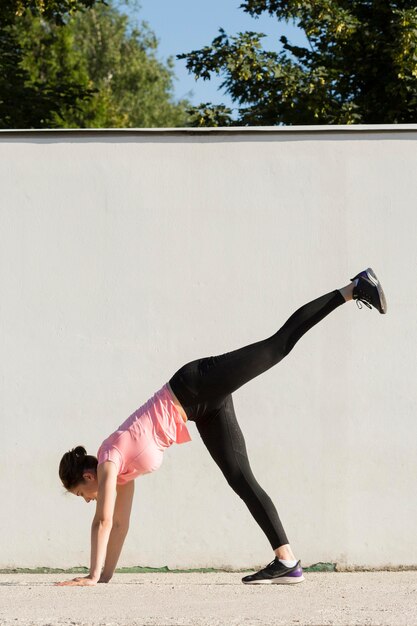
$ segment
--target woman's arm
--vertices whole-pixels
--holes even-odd
[[[108,542],[113,523],[113,518],[115,506],[116,498],[117,469],[114,463],[109,460],[97,466],[98,491],[96,512],[92,523],[91,534],[90,578],[96,582],[99,580],[105,560]]]
[[[107,547],[107,551],[103,570],[99,582],[104,583],[109,582],[112,577],[118,561],[129,527],[129,522],[131,511],[134,492],[134,480],[117,487],[117,496],[114,510],[113,521],[113,526],[110,535]]]
[[[91,547],[90,574],[83,578],[78,578],[68,581],[57,583],[58,586],[75,585],[95,585],[99,580],[105,559],[108,541],[112,527],[116,496],[117,469],[114,463],[109,460],[97,466],[97,478],[98,482],[97,503],[96,512],[93,521],[91,531]]]

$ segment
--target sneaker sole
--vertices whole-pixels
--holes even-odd
[[[381,305],[381,309],[380,313],[385,314],[387,310],[387,305],[385,295],[379,280],[378,279],[372,268],[367,268],[366,272],[369,277],[370,281],[374,284],[377,289]]]
[[[241,581],[245,584],[283,584],[296,584],[305,581],[303,574],[302,576],[290,578],[285,576],[283,577],[279,577],[272,579],[267,579],[255,581]]]

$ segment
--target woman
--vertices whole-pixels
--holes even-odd
[[[231,394],[247,382],[275,365],[288,354],[302,335],[343,303],[355,299],[360,309],[362,304],[386,314],[386,302],[383,290],[373,270],[369,268],[356,275],[348,285],[316,299],[297,310],[277,333],[264,340],[225,354],[192,361],[181,367],[167,383],[103,442],[96,457],[87,455],[83,447],[78,447],[65,454],[60,463],[59,474],[65,488],[76,496],[82,497],[88,502],[96,500],[96,511],[92,525],[90,572],[88,576],[63,582],[58,585],[94,585],[99,582],[110,582],[127,533],[136,477],[155,470],[162,464],[163,450],[174,443],[183,443],[191,440],[186,425],[187,419],[195,422],[204,443],[231,487],[243,500],[268,539],[275,554],[274,560],[258,572],[241,579],[246,584],[271,583],[292,584],[304,581],[300,561],[295,558],[275,507],[253,476],[248,459],[244,439],[236,418]]]

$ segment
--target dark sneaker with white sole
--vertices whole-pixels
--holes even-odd
[[[246,584],[292,584],[299,583],[305,580],[299,560],[294,567],[287,567],[276,558],[263,569],[254,574],[243,577],[242,582]]]
[[[357,300],[357,304],[362,303],[364,304],[369,308],[375,307],[381,314],[385,314],[387,310],[387,305],[384,292],[380,283],[372,268],[368,268],[355,276],[351,281],[358,281],[353,290],[353,299]]]

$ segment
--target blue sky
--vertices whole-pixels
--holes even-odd
[[[273,50],[280,50],[279,36],[285,34],[290,42],[299,45],[304,45],[306,40],[303,32],[291,23],[287,24],[265,14],[257,19],[250,16],[240,9],[241,0],[139,0],[139,10],[132,6],[122,9],[137,21],[147,21],[159,40],[159,59],[165,58],[200,48],[210,43],[217,34],[220,27],[224,28],[229,36],[241,31],[251,30],[265,33],[264,47]],[[217,90],[222,80],[216,78],[209,81],[196,80],[187,72],[184,61],[175,60],[175,98],[187,97],[194,105],[203,102],[223,103],[232,107],[230,98]]]

